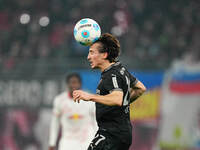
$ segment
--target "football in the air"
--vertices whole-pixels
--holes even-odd
[[[89,46],[99,38],[101,34],[101,29],[99,25],[95,20],[88,18],[84,18],[77,22],[74,28],[74,36],[76,40],[76,41],[85,46]]]

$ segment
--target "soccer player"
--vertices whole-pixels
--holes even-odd
[[[59,130],[61,126],[61,137],[59,141],[58,148],[58,150],[82,150],[87,149],[91,141],[94,136],[96,131],[95,106],[94,104],[83,101],[79,104],[75,103],[72,98],[72,92],[81,88],[81,77],[76,73],[72,73],[66,77],[66,83],[68,88],[66,91],[55,97],[54,101],[52,119],[50,128],[49,143],[49,150],[55,150],[57,141],[59,136]]]
[[[91,94],[87,92],[80,90],[75,90],[73,93],[73,97],[74,101],[79,102],[80,100],[91,101],[96,102],[96,117],[99,129],[98,130],[95,137],[92,141],[88,149],[89,150],[128,150],[131,144],[132,140],[132,128],[130,120],[130,116],[129,107],[130,103],[134,101],[145,92],[146,89],[144,85],[127,71],[127,70],[120,62],[116,60],[119,54],[120,50],[120,44],[118,40],[112,35],[108,33],[105,33],[95,42],[91,45],[89,49],[89,53],[87,58],[89,61],[92,69],[98,68],[101,72],[101,78],[95,94]]]

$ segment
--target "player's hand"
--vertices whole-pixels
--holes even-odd
[[[81,90],[77,90],[73,91],[73,97],[74,101],[79,103],[81,101],[79,100],[90,101],[91,99],[91,94],[88,93]]]

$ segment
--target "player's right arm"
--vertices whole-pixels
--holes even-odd
[[[49,133],[49,150],[55,150],[56,144],[58,137],[59,133],[60,121],[60,115],[59,102],[57,98],[55,98],[53,106],[52,118],[51,121]]]
[[[109,94],[105,95],[101,95],[93,94],[88,93],[81,90],[75,90],[73,93],[73,97],[75,102],[77,101],[79,102],[81,100],[92,101],[98,103],[100,103],[104,105],[111,106],[122,106],[123,104],[123,93],[124,95],[122,88],[123,90],[123,82],[124,82],[122,78],[118,75],[113,74],[109,74],[104,80],[104,87],[106,91],[108,91]]]

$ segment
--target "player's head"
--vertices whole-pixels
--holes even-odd
[[[76,90],[80,89],[82,85],[82,81],[80,75],[77,73],[72,73],[66,76],[66,82],[69,92],[74,92],[72,91]]]
[[[110,63],[115,62],[118,56],[119,56],[120,50],[120,44],[116,37],[108,33],[103,33],[100,38],[91,45],[89,50],[88,59],[91,64],[91,68],[99,68],[100,65],[106,61],[108,61]]]

